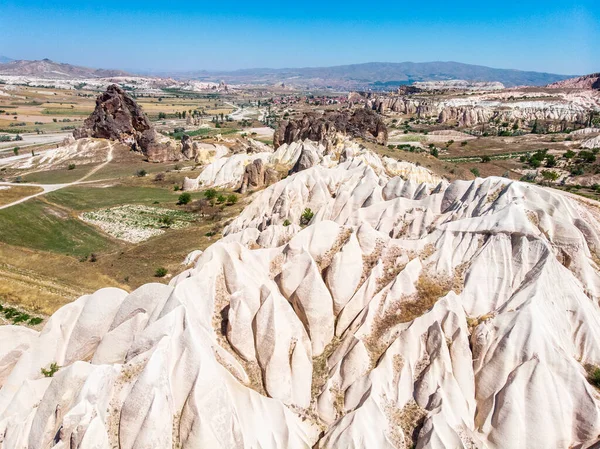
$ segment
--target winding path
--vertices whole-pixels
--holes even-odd
[[[22,203],[31,199],[63,188],[88,182],[97,182],[95,181],[85,181],[90,177],[103,168],[113,160],[113,146],[112,142],[109,142],[109,149],[106,161],[93,168],[85,176],[71,183],[55,184],[18,183],[18,184],[6,182],[0,182],[0,185],[13,186],[30,186],[42,188],[42,191],[25,197],[11,203],[1,206],[0,205],[0,210]]]

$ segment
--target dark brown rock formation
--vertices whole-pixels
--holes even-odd
[[[198,155],[198,147],[196,143],[192,139],[189,135],[185,134],[182,137],[181,142],[182,146],[181,151],[185,159],[190,160],[196,160]]]
[[[279,181],[279,174],[273,168],[266,168],[262,160],[260,159],[255,159],[254,161],[246,166],[241,186],[239,190],[243,195],[250,188],[258,188],[270,185],[278,181]]]
[[[295,141],[307,139],[320,143],[328,148],[333,145],[336,138],[336,134],[339,133],[353,137],[359,137],[369,140],[374,140],[382,144],[387,143],[388,131],[380,116],[374,111],[362,108],[354,111],[326,112],[325,114],[309,113],[299,120],[282,121],[274,134],[274,147],[276,148],[285,143],[289,144]]]
[[[152,162],[160,162],[178,159],[179,152],[174,144],[167,139],[163,140],[157,134],[146,116],[135,100],[117,85],[110,85],[104,93],[98,96],[94,112],[86,119],[82,128],[74,130],[73,134],[76,139],[90,137],[116,140],[129,145],[136,151],[140,151]]]

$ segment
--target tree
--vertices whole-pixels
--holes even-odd
[[[238,200],[238,199],[237,195],[233,194],[231,194],[227,196],[227,203],[231,205],[236,204]]]
[[[184,205],[188,204],[191,200],[191,194],[187,192],[184,192],[179,196],[177,204],[180,205]]]
[[[439,150],[435,147],[430,150],[431,155],[437,158],[439,157]]]
[[[491,157],[487,155],[485,155],[481,157],[481,162],[483,163],[487,163],[491,161]]]
[[[207,189],[204,193],[204,197],[208,200],[214,200],[218,195],[217,191],[214,189]]]
[[[543,178],[548,181],[555,181],[559,178],[559,174],[557,172],[549,170],[543,170],[542,173],[541,172]]]

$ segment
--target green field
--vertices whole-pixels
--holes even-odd
[[[84,165],[76,166],[75,169],[69,170],[66,168],[60,170],[42,171],[33,173],[26,175],[22,178],[24,182],[46,184],[60,184],[73,182],[85,176],[88,172],[94,168],[97,164]]]
[[[98,232],[94,228],[71,216],[68,212],[39,200],[35,199],[0,211],[0,241],[12,245],[25,247],[80,257],[95,252],[110,250],[116,246],[111,240]]]
[[[91,210],[126,204],[156,205],[156,202],[162,206],[175,206],[181,192],[175,192],[164,188],[125,186],[118,185],[104,188],[81,186],[76,186],[70,187],[49,193],[45,197],[48,201],[68,208],[77,211]],[[192,198],[200,198],[202,193],[193,193]]]

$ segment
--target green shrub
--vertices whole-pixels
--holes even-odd
[[[487,163],[491,161],[491,157],[487,155],[485,155],[481,157],[481,162],[483,163]]]
[[[215,199],[218,195],[217,191],[214,189],[209,189],[204,192],[204,197],[209,200]]]
[[[231,195],[227,196],[227,203],[232,205],[237,203],[238,199],[237,195],[233,194],[229,194]]]
[[[541,173],[543,178],[548,181],[555,181],[559,178],[559,174],[557,172],[549,170],[543,170]]]
[[[174,224],[174,218],[168,215],[163,215],[158,220],[160,224],[165,226],[168,227]]]
[[[179,196],[177,204],[180,205],[184,205],[188,204],[191,200],[191,194],[187,192],[183,193]]]
[[[311,221],[314,216],[314,215],[313,211],[309,208],[306,208],[303,212],[301,218],[301,223],[302,225],[306,225]]]
[[[68,170],[74,170],[76,167],[76,165],[74,164],[69,164],[68,166]]]
[[[224,194],[219,194],[216,199],[218,204],[224,203],[227,199]]]
[[[600,388],[600,368],[596,367],[595,367],[591,369],[590,370],[588,374],[588,381],[593,385]]]
[[[157,277],[161,278],[166,276],[168,272],[168,270],[167,269],[163,267],[160,267],[156,269],[155,273],[155,277]]]
[[[141,169],[136,172],[136,176],[141,177],[145,177],[147,174],[146,170],[142,169]]]
[[[477,177],[480,177],[480,173],[478,169],[477,168],[473,168],[470,170],[473,175]]]
[[[50,378],[48,377],[53,377],[56,372],[60,369],[60,366],[55,362],[53,362],[48,369],[41,368],[41,372],[45,377]]]

